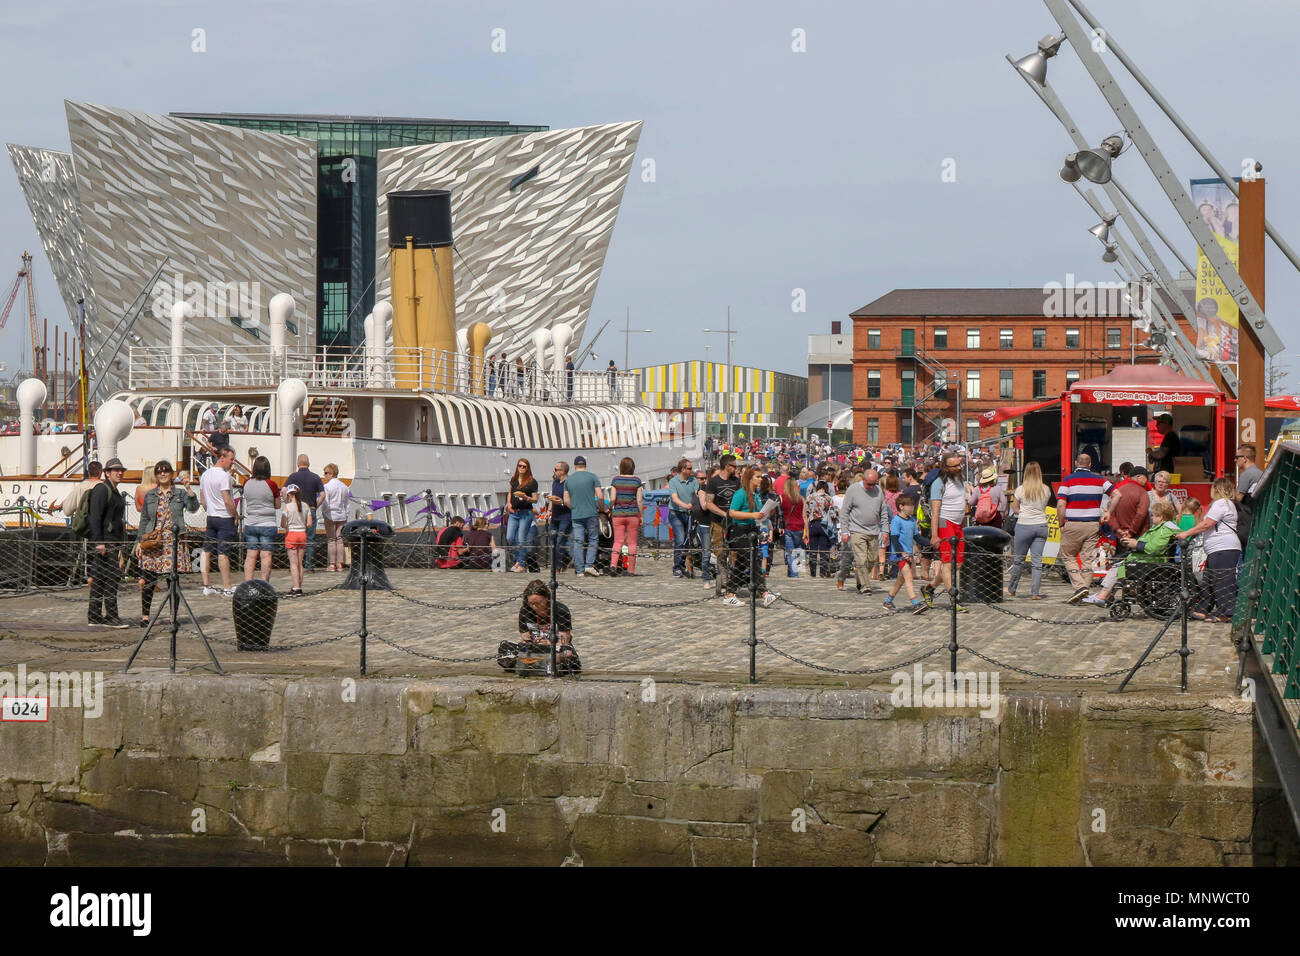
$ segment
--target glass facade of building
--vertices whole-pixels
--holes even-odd
[[[316,142],[318,150],[317,296],[320,307],[317,325],[318,346],[354,347],[362,343],[364,316],[373,308],[376,256],[377,154],[381,149],[509,135],[550,130],[548,126],[442,119],[218,113],[171,113],[173,117],[196,120],[305,138]]]

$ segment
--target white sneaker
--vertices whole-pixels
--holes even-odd
[[[235,592],[233,588],[229,588],[221,591],[222,596],[231,597],[233,596]]]
[[[588,567],[584,569],[583,574],[584,576],[593,577],[599,577],[600,575],[598,571],[593,567]]]
[[[208,596],[222,593],[221,589],[212,587],[205,585],[203,588],[202,593],[204,596]]]
[[[735,595],[724,598],[722,604],[735,607],[743,606],[744,602],[740,601]]]
[[[764,608],[770,607],[780,596],[778,592],[769,592],[764,596],[762,604]]]

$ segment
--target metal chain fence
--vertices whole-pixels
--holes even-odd
[[[752,528],[690,524],[684,543],[651,529],[617,547],[608,529],[546,527],[468,528],[462,524],[398,535],[380,522],[357,521],[289,547],[282,536],[248,533],[235,542],[180,529],[142,541],[90,543],[34,525],[0,530],[0,640],[21,640],[53,651],[100,654],[134,647],[126,666],[155,639],[166,641],[175,668],[178,635],[204,644],[214,667],[221,669],[213,645],[245,654],[299,654],[331,645],[355,646],[363,674],[370,643],[436,664],[470,665],[496,661],[516,673],[576,674],[581,667],[570,636],[577,611],[563,601],[666,613],[719,608],[698,622],[746,634],[748,678],[757,681],[759,648],[790,664],[821,673],[861,676],[893,672],[949,651],[949,671],[957,672],[960,653],[1035,679],[1073,681],[1111,678],[1179,656],[1186,688],[1188,618],[1213,617],[1212,591],[1188,546],[1165,535],[1145,538],[1143,548],[1099,540],[1078,557],[1013,551],[1010,536],[997,529],[966,528],[962,541],[939,547],[919,538],[911,554],[897,553],[876,534],[832,542],[825,562],[802,547],[787,552]],[[1152,645],[1131,667],[1079,672],[1079,655],[1062,655],[1072,666],[1056,670],[1031,666],[987,645],[1013,621],[1087,634],[1088,654],[1104,651],[1111,634],[1121,646],[1143,619],[1151,621]],[[788,574],[827,579],[826,590],[845,597],[813,607],[804,589],[797,598],[774,591],[772,569],[784,564]],[[700,591],[678,600],[651,600],[636,585],[646,563]],[[481,641],[481,623],[504,628],[509,636],[493,652],[473,653],[465,631]],[[787,615],[775,632],[759,634],[760,610],[774,607]],[[801,650],[807,636],[837,635],[832,652]],[[1152,656],[1157,644],[1175,624],[1182,630],[1180,646]],[[903,635],[914,638],[895,663],[878,661]],[[657,624],[633,613],[625,626],[653,630]],[[747,608],[748,621],[740,621],[721,608]],[[866,601],[875,607],[846,613],[840,606]],[[789,626],[790,616],[807,618],[812,627]],[[507,574],[519,574],[517,587],[502,588]],[[604,583],[627,577],[631,588]],[[925,616],[912,626],[906,614]]]

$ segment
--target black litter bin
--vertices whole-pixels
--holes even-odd
[[[242,651],[268,650],[278,608],[278,594],[272,585],[260,579],[253,579],[239,584],[235,589],[232,599],[233,619],[238,648]]]
[[[1012,536],[998,527],[977,525],[964,528],[965,547],[963,561],[959,568],[960,592],[959,600],[968,603],[982,603],[1001,602],[1003,595],[1003,553],[1012,540]]]
[[[355,520],[347,523],[342,530],[342,537],[351,549],[351,567],[347,578],[339,589],[360,590],[363,573],[369,589],[393,590],[384,568],[384,554],[385,540],[393,536],[394,530],[388,523],[375,520]],[[365,560],[363,569],[361,541],[365,537]]]

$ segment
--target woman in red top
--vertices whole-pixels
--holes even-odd
[[[805,520],[805,504],[800,492],[798,480],[791,478],[783,483],[781,494],[781,502],[785,531],[783,547],[787,568],[788,577],[798,577],[797,550],[806,550],[807,536],[807,524]]]

